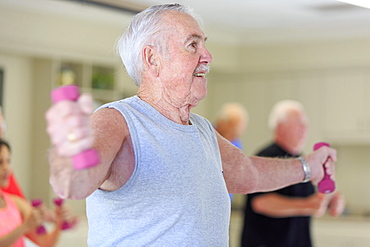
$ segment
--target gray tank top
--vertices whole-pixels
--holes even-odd
[[[193,125],[182,125],[169,120],[137,96],[110,103],[102,106],[116,109],[122,114],[128,125],[133,144],[135,159],[135,169],[129,181],[118,190],[110,192],[97,190],[86,199],[89,226],[88,245],[102,247],[106,246],[117,247],[154,246],[169,247],[190,246],[209,247],[228,246],[228,237],[230,213],[230,201],[223,176],[220,154],[215,133],[209,121],[204,118],[192,113],[190,120]]]

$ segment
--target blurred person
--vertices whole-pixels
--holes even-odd
[[[9,179],[8,186],[4,187],[1,188],[1,190],[11,194],[17,195],[23,198],[25,198],[24,194],[19,184],[14,175],[14,173],[11,173],[9,177]],[[6,128],[6,123],[1,105],[0,107],[0,139],[3,139],[5,134]]]
[[[247,195],[241,246],[244,247],[257,247],[261,246],[270,247],[308,247],[312,246],[310,227],[311,216],[322,216],[326,211],[328,207],[331,216],[337,216],[341,214],[344,208],[344,198],[337,192],[332,196],[328,196],[316,192],[313,183],[309,182],[295,184],[275,191],[256,193]],[[302,104],[296,101],[290,100],[285,100],[277,103],[273,108],[270,114],[269,122],[269,126],[272,130],[274,135],[274,141],[257,153],[257,156],[286,158],[299,157],[302,153],[308,134],[308,120]]]
[[[223,104],[219,112],[215,121],[215,128],[219,134],[239,148],[243,150],[243,146],[241,140],[240,140],[242,135],[245,131],[248,125],[249,117],[248,112],[242,104],[235,102],[228,102]]]
[[[0,190],[0,247],[18,247],[25,246],[25,238],[29,239],[36,244],[42,247],[50,247],[55,246],[59,238],[63,221],[71,219],[69,211],[64,206],[56,208],[52,216],[44,205],[36,208],[32,207],[25,199],[20,197]],[[11,149],[9,144],[1,138],[0,140],[0,187],[2,188],[7,186],[9,177],[11,173],[11,169],[10,165],[11,161]],[[47,218],[55,224],[53,231],[43,234],[37,234],[36,230],[46,219]]]
[[[50,153],[50,181],[55,192],[63,198],[86,199],[89,229],[88,246],[228,246],[228,235],[230,215],[230,201],[228,193],[247,193],[270,190],[300,182],[309,176],[316,183],[324,177],[324,167],[333,178],[336,150],[324,147],[304,157],[310,168],[310,174],[304,172],[301,161],[294,159],[287,160],[245,156],[243,152],[217,133],[209,121],[191,111],[207,94],[207,74],[213,58],[205,46],[206,37],[200,25],[199,18],[191,9],[179,4],[155,5],[135,15],[126,31],[118,41],[118,49],[127,71],[138,87],[137,95],[102,106],[91,115],[91,97],[83,94],[78,101],[61,101],[50,107],[46,114],[47,129],[54,147]],[[88,148],[94,148],[100,155],[100,163],[88,169],[75,171],[71,157]],[[267,171],[266,167],[276,167]]]

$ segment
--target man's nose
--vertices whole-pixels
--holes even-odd
[[[204,48],[204,51],[203,49],[202,54],[200,58],[200,62],[203,63],[209,64],[211,63],[213,59],[211,53],[207,50],[209,49]]]

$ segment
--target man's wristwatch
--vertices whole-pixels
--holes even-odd
[[[306,182],[310,181],[311,175],[311,170],[309,165],[305,159],[301,157],[296,158],[301,162],[304,173],[304,181],[303,179],[302,183],[306,183]]]

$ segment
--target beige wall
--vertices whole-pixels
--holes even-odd
[[[4,100],[4,115],[7,122],[7,131],[5,136],[11,144],[12,148],[12,166],[19,179],[19,181],[26,194],[30,194],[30,184],[32,179],[29,175],[31,171],[30,163],[32,150],[31,143],[31,123],[32,110],[31,106],[32,88],[32,64],[31,59],[21,56],[9,54],[2,54],[0,51],[0,68],[4,69],[4,90],[3,94]]]
[[[208,40],[208,46],[213,55],[214,60],[209,78],[209,95],[194,111],[212,120],[220,105],[227,101],[239,101],[247,107],[251,118],[250,125],[243,139],[246,153],[251,154],[270,140],[270,133],[267,128],[267,116],[272,105],[280,99],[292,98],[301,101],[305,106],[310,120],[311,134],[305,151],[309,152],[314,142],[324,140],[331,141],[339,151],[338,174],[338,186],[347,198],[349,206],[353,213],[362,214],[370,210],[369,194],[370,178],[368,180],[369,142],[354,139],[350,142],[339,138],[328,139],[327,130],[328,116],[335,118],[346,118],[348,112],[341,112],[340,109],[346,109],[346,102],[356,102],[356,95],[350,94],[347,99],[337,98],[339,113],[332,117],[330,107],[336,104],[335,94],[331,99],[331,104],[325,103],[330,90],[338,79],[351,90],[351,83],[362,83],[366,86],[368,76],[369,44],[370,38],[351,40],[349,36],[347,40],[331,42],[253,46],[233,46],[217,43],[215,38]],[[4,105],[8,128],[6,136],[13,146],[13,167],[28,197],[40,197],[49,202],[54,195],[48,191],[48,167],[46,155],[49,147],[49,141],[45,131],[44,112],[50,104],[49,93],[53,86],[52,80],[55,76],[54,61],[66,59],[84,63],[98,63],[119,64],[120,62],[114,54],[114,43],[130,17],[122,17],[122,21],[114,24],[96,19],[70,17],[64,18],[60,15],[46,14],[40,15],[30,11],[21,11],[5,6],[0,6],[0,67],[5,69]],[[121,89],[133,91],[132,82],[121,74]],[[84,202],[71,202],[78,212],[83,213]],[[367,111],[363,110],[349,116],[356,117]],[[346,80],[337,75],[354,75]],[[367,108],[366,101],[360,100],[363,109]]]

